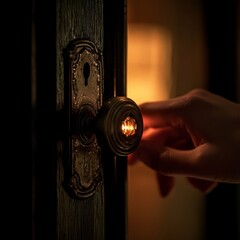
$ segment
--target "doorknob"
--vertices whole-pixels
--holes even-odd
[[[137,147],[141,139],[143,129],[143,125],[142,116],[140,111],[136,103],[129,98],[120,96],[118,97],[113,97],[105,102],[99,111],[96,118],[95,122],[95,126],[96,134],[101,144],[106,144],[113,153],[118,156],[126,156],[134,151]]]
[[[66,158],[65,163],[65,185],[71,196],[79,198],[85,198],[93,195],[98,187],[103,182],[102,155],[102,148],[107,149],[117,156],[126,156],[134,151],[139,144],[142,134],[143,128],[142,115],[136,103],[132,100],[123,96],[113,97],[104,102],[103,97],[103,55],[101,50],[91,41],[82,39],[75,39],[67,45],[63,55],[64,59],[65,95],[65,133],[65,153]]]
[[[111,152],[117,156],[126,156],[134,151],[137,147],[141,139],[143,129],[143,125],[142,116],[140,111],[137,105],[134,101],[126,97],[121,96],[117,97],[113,97],[106,101],[100,109],[98,113],[95,112],[94,107],[89,104],[85,104],[81,106],[78,113],[75,117],[75,133],[80,139],[83,144],[87,145],[92,143],[94,139],[94,135],[96,135],[100,145],[105,148],[108,148]]]

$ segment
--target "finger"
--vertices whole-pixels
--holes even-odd
[[[135,164],[139,159],[139,155],[141,159],[144,156],[149,156],[149,154],[143,154],[143,149],[140,148],[144,148],[147,152],[151,151],[151,152],[155,150],[150,148],[152,148],[152,146],[156,147],[156,142],[158,147],[159,146],[160,146],[168,144],[168,142],[173,142],[173,138],[174,139],[178,139],[179,137],[177,132],[172,130],[173,129],[166,127],[168,128],[162,128],[156,129],[150,128],[145,130],[143,133],[141,141],[137,149],[134,153],[128,155],[128,163],[131,164]],[[140,149],[141,151],[138,150]]]
[[[141,160],[147,165],[151,168],[155,170],[160,172],[165,175],[179,175],[196,176],[194,175],[198,173],[196,170],[197,169],[196,164],[196,159],[194,159],[195,154],[196,154],[195,150],[180,150],[162,146],[158,148],[154,151],[150,151],[151,155],[148,157],[144,151],[148,150],[152,147],[150,146],[146,146],[146,145],[136,154],[142,154]]]
[[[163,145],[167,145],[181,138],[182,138],[182,134],[175,129],[171,128],[173,127],[166,126],[168,127],[156,128],[149,128],[143,132],[142,138],[141,141],[144,142],[148,141],[156,147],[156,143],[159,146]]]
[[[224,182],[229,181],[228,176],[226,173],[227,165],[223,165],[216,163],[216,152],[215,146],[209,143],[204,143],[196,148],[189,150],[181,150],[163,146],[159,148],[155,148],[151,153],[149,157],[145,156],[141,158],[144,163],[151,168],[163,174],[164,175],[173,176],[180,175],[200,179],[216,182]],[[144,145],[145,149],[149,150],[152,147]],[[221,163],[221,156],[219,156],[219,163]]]
[[[144,123],[145,128],[152,127],[154,128],[163,126],[167,125],[171,125],[178,121],[184,112],[182,110],[185,105],[188,98],[184,96],[180,96],[182,97],[177,97],[169,100],[154,102],[145,103],[139,106],[140,109],[143,117]]]
[[[166,128],[153,129],[151,128],[144,131],[141,141],[136,151],[128,156],[128,164],[132,164],[136,163],[139,159],[137,158],[143,158],[143,156],[149,157],[151,155],[147,154],[142,154],[143,150],[149,152],[154,153],[155,151],[163,146],[170,146],[174,148],[181,149],[192,149],[193,145],[190,137],[184,133],[179,132],[174,129],[170,127],[164,127]]]
[[[187,132],[177,128],[169,127],[171,126],[165,126],[167,127],[155,128],[149,128],[143,132],[143,133],[141,141],[144,142],[149,141],[150,144],[155,147],[160,146],[170,146],[174,148],[181,149],[192,149],[193,145],[192,140],[190,136]]]
[[[146,156],[147,156],[147,154],[143,154],[143,151],[147,151],[147,150],[144,146],[144,144],[145,140],[143,139],[149,139],[154,140],[152,139],[151,139],[152,131],[153,133],[152,129],[147,129],[143,132],[141,141],[138,146],[136,150],[132,153],[128,155],[128,164],[132,165],[136,163],[136,162],[140,160],[141,157]],[[154,138],[155,140],[155,137]]]
[[[148,158],[153,158],[155,157],[153,153],[146,147],[144,145],[141,141],[138,147],[135,151],[135,152],[132,153],[128,155],[128,162],[131,166],[132,165],[139,161],[145,162],[148,161]]]
[[[175,182],[174,178],[170,176],[162,175],[161,173],[157,172],[156,171],[156,176],[158,184],[160,195],[163,197],[167,197],[172,191],[174,187]]]

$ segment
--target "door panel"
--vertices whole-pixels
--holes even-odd
[[[68,176],[71,172],[67,165],[71,157],[68,153],[68,148],[67,141],[64,137],[63,141],[59,141],[57,145],[60,161],[57,161],[57,212],[59,216],[57,219],[57,232],[58,234],[57,239],[104,239],[104,188],[103,183],[98,187],[94,195],[85,199],[74,198],[68,194],[68,190],[65,186],[70,181],[66,178],[72,178],[72,176]],[[63,52],[67,47],[71,41],[78,39],[87,39],[93,42],[101,52],[103,49],[103,1],[60,1],[57,5],[56,39],[58,52],[57,53],[57,83],[59,87],[57,89],[57,103],[59,113],[63,112],[63,119],[65,118],[65,105],[72,96],[66,91],[71,91],[71,89],[66,89],[69,80],[67,75],[65,78],[66,67],[64,65],[64,59]],[[78,90],[81,95],[82,90],[78,89]],[[66,122],[63,120],[63,128]],[[81,153],[79,153],[81,158]]]
[[[69,151],[67,143],[68,133],[65,131],[69,123],[66,117],[67,102],[69,97],[67,84],[69,80],[66,71],[64,51],[72,40],[81,39],[93,42],[97,49],[102,53],[103,89],[102,101],[114,96],[125,96],[125,64],[126,50],[125,43],[126,39],[125,30],[126,4],[124,0],[114,2],[101,0],[86,0],[58,1],[54,2],[35,0],[33,4],[33,29],[32,48],[33,76],[32,81],[35,91],[34,113],[33,144],[34,149],[33,156],[33,239],[55,239],[59,240],[92,239],[125,239],[126,235],[126,157],[116,157],[108,149],[101,149],[101,164],[102,180],[92,195],[85,197],[74,197],[70,194],[66,185],[72,173],[69,169]]]

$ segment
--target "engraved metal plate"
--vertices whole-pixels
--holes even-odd
[[[102,182],[101,150],[97,142],[95,134],[89,129],[85,130],[86,126],[81,122],[89,116],[94,117],[102,105],[103,85],[102,87],[103,77],[102,54],[91,41],[85,40],[76,40],[70,43],[65,50],[65,64],[66,96],[67,110],[68,120],[67,118],[69,129],[68,145],[69,152],[68,156],[67,173],[66,175],[68,188],[73,195],[78,198],[84,198],[92,196]]]

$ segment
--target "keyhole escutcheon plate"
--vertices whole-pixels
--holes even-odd
[[[92,196],[96,191],[98,186],[102,184],[102,174],[101,149],[98,143],[95,134],[91,133],[91,129],[85,129],[92,126],[82,123],[89,116],[94,118],[102,105],[103,97],[103,65],[102,52],[96,47],[94,43],[88,40],[77,39],[69,43],[64,52],[66,94],[66,108],[67,134],[66,146],[67,152],[65,182],[70,194],[78,198],[84,198]]]

